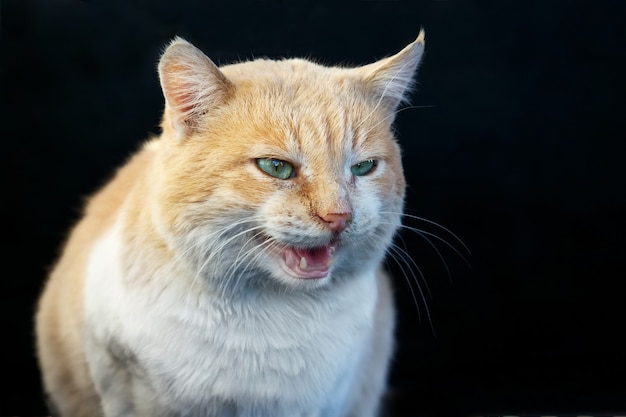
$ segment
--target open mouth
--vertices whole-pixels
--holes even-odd
[[[314,248],[286,248],[281,251],[280,255],[283,262],[281,266],[290,275],[296,278],[307,279],[321,279],[327,276],[334,261],[334,254],[335,250],[334,246],[328,245]]]

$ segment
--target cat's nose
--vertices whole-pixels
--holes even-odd
[[[352,214],[349,212],[344,213],[329,213],[320,217],[326,222],[333,233],[339,233],[343,231],[347,226],[350,222],[352,218]]]

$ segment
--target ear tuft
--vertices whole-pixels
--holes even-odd
[[[195,133],[201,124],[202,116],[226,102],[232,88],[232,84],[212,61],[198,49],[180,37],[176,37],[167,47],[161,57],[158,67],[160,81],[166,104],[163,125],[164,129],[173,129],[176,134],[181,137]]]

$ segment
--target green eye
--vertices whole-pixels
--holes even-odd
[[[376,168],[377,164],[376,160],[370,159],[358,163],[352,166],[351,169],[352,174],[356,176],[363,176],[368,174],[372,172]]]
[[[288,162],[276,159],[270,158],[257,158],[256,161],[257,165],[262,171],[271,176],[279,179],[284,180],[294,177],[294,169],[293,165]]]

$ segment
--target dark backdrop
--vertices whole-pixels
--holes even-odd
[[[2,176],[3,259],[0,297],[1,367],[0,414],[44,414],[39,376],[33,354],[32,315],[36,297],[68,227],[76,220],[82,197],[94,190],[150,133],[157,133],[162,101],[155,69],[162,46],[176,34],[188,38],[220,64],[253,57],[311,56],[327,64],[363,64],[395,52],[414,39],[422,25],[427,31],[427,47],[413,104],[418,107],[400,112],[397,123],[408,180],[408,212],[440,223],[458,235],[472,251],[469,268],[450,246],[431,237],[446,265],[428,242],[412,232],[401,233],[407,251],[421,269],[431,292],[416,304],[398,265],[393,262],[399,306],[398,351],[391,378],[394,416],[448,416],[487,413],[613,413],[626,411],[626,349],[624,338],[625,223],[624,126],[624,1],[497,0],[357,1],[336,4],[307,1],[205,2],[198,1],[100,0],[5,0],[2,4]],[[440,235],[464,255],[464,248],[447,232],[415,219],[406,223]]]

